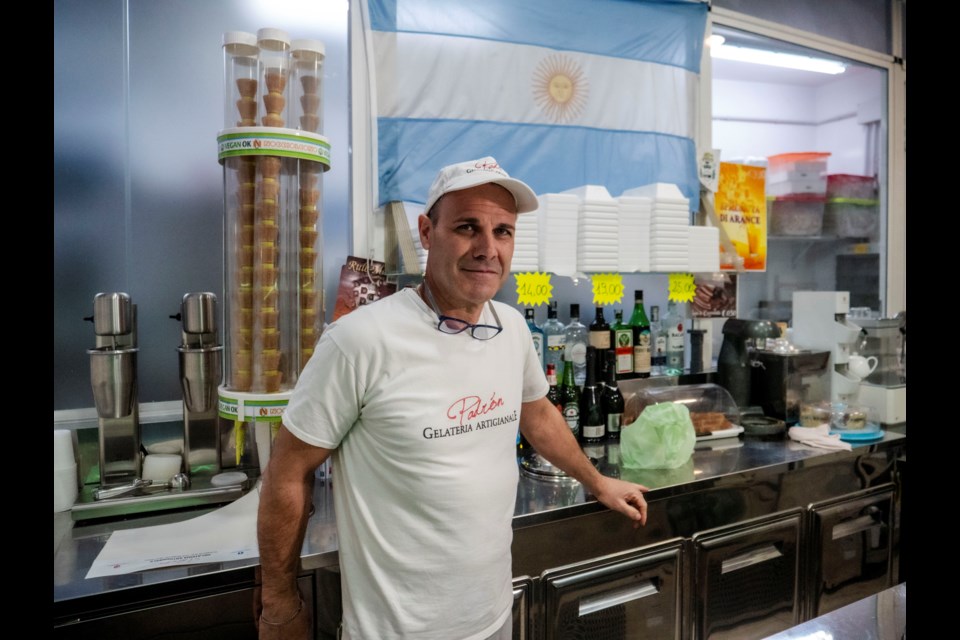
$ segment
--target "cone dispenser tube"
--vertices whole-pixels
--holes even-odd
[[[298,40],[295,49],[286,33],[277,29],[259,29],[252,46],[250,35],[224,34],[226,128],[218,134],[219,158],[224,168],[225,363],[220,416],[244,422],[231,406],[255,406],[261,396],[289,393],[320,335],[324,313],[321,247],[322,212],[321,207],[322,175],[330,166],[329,142],[319,133],[320,121],[323,44],[314,40]],[[248,113],[239,114],[239,107],[251,96],[238,94],[241,85],[256,92],[259,126],[235,125],[249,122]],[[248,59],[253,46],[256,50],[256,62]],[[257,81],[249,83],[255,67]]]
[[[292,88],[295,98],[291,105],[292,113],[296,116],[294,122],[303,130],[318,133],[322,130],[322,67],[325,54],[325,47],[321,41],[299,39],[292,42],[293,73]]]
[[[256,126],[259,102],[257,97],[260,72],[257,39],[255,34],[245,32],[231,31],[223,34],[222,43],[224,62],[224,94],[226,98],[224,104],[224,128]]]

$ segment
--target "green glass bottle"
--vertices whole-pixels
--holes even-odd
[[[580,411],[580,392],[574,378],[574,364],[564,356],[563,361],[563,372],[560,387],[560,396],[564,419],[567,423],[575,437],[579,439],[580,433],[579,417]]]
[[[629,323],[633,330],[634,360],[634,373],[641,378],[650,377],[651,365],[650,322],[647,317],[644,305],[642,290],[635,290],[635,303]]]

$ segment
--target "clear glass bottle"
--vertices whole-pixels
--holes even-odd
[[[667,314],[663,321],[663,330],[666,335],[666,351],[665,374],[675,376],[683,374],[684,370],[685,349],[684,348],[685,336],[684,323],[685,319],[683,311],[680,305],[673,301],[668,301]]]
[[[580,409],[579,413],[580,435],[583,442],[594,443],[604,440],[606,436],[606,427],[601,404],[601,385],[598,381],[597,370],[597,357],[600,352],[594,346],[588,346],[586,353],[586,376],[585,383],[580,396]]]
[[[644,305],[642,290],[635,290],[635,300],[632,314],[629,323],[633,330],[634,372],[639,378],[648,378],[651,373],[650,323],[647,317]]]
[[[587,326],[580,322],[579,304],[573,303],[570,307],[570,321],[564,328],[564,358],[572,363],[574,380],[577,386],[582,387],[586,379],[586,349],[589,343]]]
[[[565,328],[562,322],[558,321],[557,302],[553,300],[548,307],[548,316],[547,320],[541,327],[544,333],[545,339],[545,344],[544,357],[545,367],[552,364],[557,372],[562,371],[562,363],[565,342],[564,337]]]
[[[666,336],[660,318],[660,310],[659,306],[655,305],[651,307],[650,319],[651,335],[651,375],[664,375],[666,363]]]
[[[615,350],[616,358],[613,366],[618,377],[632,377],[634,371],[633,328],[623,322],[623,310],[618,308],[615,312],[615,321],[611,328],[611,348]]]
[[[607,351],[608,365],[606,369],[605,379],[601,393],[601,406],[606,427],[607,438],[613,440],[619,440],[625,406],[624,398],[618,386],[615,365],[617,357],[614,350]]]
[[[535,319],[535,313],[533,308],[525,308],[525,316],[526,322],[531,334],[538,357],[540,362],[541,368],[545,368],[545,335],[543,329],[536,324]]]

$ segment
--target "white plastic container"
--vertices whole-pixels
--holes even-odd
[[[826,200],[824,196],[810,195],[792,195],[768,200],[769,210],[770,234],[774,236],[819,236],[822,232],[825,205]]]

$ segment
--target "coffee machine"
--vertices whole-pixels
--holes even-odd
[[[221,382],[223,346],[219,342],[219,334],[217,326],[217,299],[214,293],[200,292],[183,295],[180,313],[170,317],[182,321],[181,343],[178,348],[180,377],[183,399],[184,443],[183,451],[184,467],[188,475],[193,477],[200,475],[213,476],[221,471],[218,408],[218,388]]]
[[[821,396],[831,374],[829,369],[830,351],[820,350],[797,350],[789,345],[779,346],[783,341],[779,341],[773,350],[759,350],[755,353],[751,381],[751,405],[760,407],[765,415],[782,420],[788,427],[797,424],[800,416],[800,405],[805,402],[816,402],[826,399]]]
[[[137,324],[136,307],[127,293],[111,293],[98,293],[94,300],[94,315],[83,319],[93,322],[95,330],[95,348],[89,349],[91,384],[98,418],[100,486],[103,489],[131,483],[141,477],[141,437],[138,404],[137,367]]]
[[[730,317],[723,325],[722,332],[724,337],[718,357],[717,369],[718,383],[728,391],[740,409],[751,405],[751,370],[755,365],[754,358],[757,351],[757,343],[765,344],[768,338],[776,338],[780,336],[780,328],[773,322],[766,320],[749,320]]]
[[[906,312],[902,311],[895,316],[886,318],[869,316],[853,319],[861,328],[861,334],[856,348],[860,356],[877,358],[877,364],[874,370],[860,382],[859,402],[873,410],[881,424],[897,424],[906,422]]]
[[[825,388],[818,393],[811,389],[811,394],[815,399],[818,394],[824,400],[835,402],[857,403],[861,381],[848,370],[849,359],[859,340],[861,328],[849,320],[850,300],[849,292],[829,291],[794,291],[793,296],[793,340],[797,348],[830,351],[828,366],[829,375],[822,378]]]

